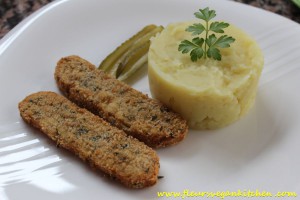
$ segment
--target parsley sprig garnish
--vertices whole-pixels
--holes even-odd
[[[205,21],[204,25],[201,23],[196,23],[188,27],[185,31],[191,32],[193,36],[202,34],[204,31],[204,38],[196,37],[191,40],[193,41],[184,40],[179,44],[178,51],[180,51],[184,54],[190,52],[191,61],[195,62],[203,57],[206,58],[212,58],[219,61],[223,58],[222,57],[219,48],[226,48],[230,47],[230,44],[236,40],[232,37],[227,35],[223,35],[219,37],[217,37],[214,33],[220,33],[224,33],[223,29],[227,28],[230,24],[223,22],[219,22],[215,21],[210,23],[208,22],[216,16],[216,12],[214,10],[210,10],[208,7],[204,9],[199,9],[199,12],[194,13],[195,17],[201,19]],[[211,35],[210,32],[214,32]]]

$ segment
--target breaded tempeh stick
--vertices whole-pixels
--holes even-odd
[[[141,188],[150,186],[156,183],[159,169],[159,159],[155,151],[143,143],[112,126],[97,116],[84,109],[79,107],[62,96],[52,92],[39,92],[28,96],[23,101],[19,103],[19,108],[21,116],[26,122],[40,130],[57,143],[57,145],[69,150],[77,155],[84,161],[88,162],[93,168],[101,170],[110,176],[118,180],[125,185],[132,188]]]
[[[184,139],[188,131],[187,122],[176,113],[172,112],[159,102],[151,98],[132,88],[128,85],[114,78],[103,71],[95,68],[91,63],[77,56],[70,56],[61,59],[57,65],[55,73],[55,78],[60,89],[68,98],[80,106],[86,108],[95,114],[98,115],[115,126],[143,142],[152,147],[162,147],[174,144]]]

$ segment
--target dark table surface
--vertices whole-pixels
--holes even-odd
[[[49,3],[54,0],[0,0],[0,39],[10,30],[26,17],[41,7]],[[234,0],[240,2],[261,8],[279,14],[297,22],[300,23],[300,8],[296,7],[290,0]]]

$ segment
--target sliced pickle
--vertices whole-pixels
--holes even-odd
[[[123,81],[127,79],[133,75],[137,70],[141,68],[147,63],[148,59],[148,53],[145,54],[131,66],[126,68],[124,68],[123,73],[118,76],[117,80]]]
[[[136,71],[143,66],[147,61],[147,56],[150,45],[150,38],[154,36],[163,30],[163,26],[148,25],[121,45],[114,51],[110,55],[106,57],[100,65],[99,68],[112,75],[120,80],[124,80],[131,76]]]
[[[131,69],[131,68],[135,71],[140,67],[145,63],[141,63],[142,65],[136,66],[133,68],[132,67],[143,55],[147,54],[150,46],[150,38],[154,36],[163,30],[163,26],[158,26],[153,30],[148,33],[139,40],[132,46],[127,50],[116,64],[117,64],[117,71],[116,76],[119,80],[119,76],[121,76],[124,72],[129,73]],[[125,77],[127,76],[122,76]]]
[[[157,27],[156,25],[152,25],[152,24],[144,27],[144,28],[129,39],[127,40],[118,47],[109,55],[105,58],[99,66],[99,69],[101,69],[115,76],[116,78],[116,74],[117,68],[116,63],[128,49],[142,37],[149,32]]]

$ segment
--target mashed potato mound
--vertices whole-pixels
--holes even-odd
[[[222,60],[218,61],[211,59],[201,59],[196,62],[191,62],[189,54],[183,54],[177,50],[180,42],[185,39],[192,40],[191,33],[184,31],[187,27],[196,22],[182,22],[168,25],[161,33],[152,39],[148,55],[148,73],[151,93],[153,97],[159,100],[187,119],[191,128],[204,129],[213,129],[223,127],[239,119],[247,113],[254,103],[259,79],[263,66],[264,59],[261,51],[255,40],[238,28],[232,25],[225,29],[225,34],[234,37],[236,40],[232,43],[230,48],[221,49]]]

